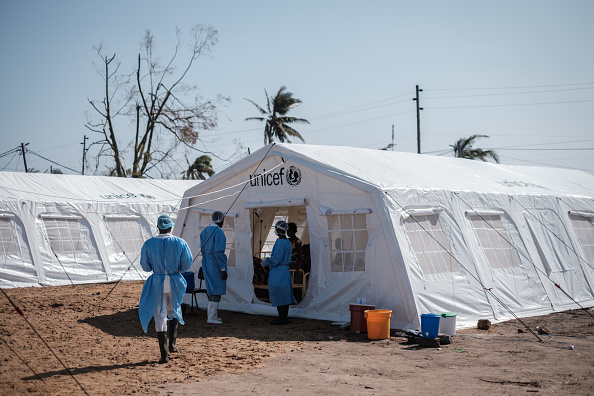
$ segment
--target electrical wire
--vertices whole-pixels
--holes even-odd
[[[433,88],[425,89],[425,91],[452,91],[475,90],[488,90],[511,89],[519,89],[536,88],[559,87],[571,86],[588,85],[594,85],[594,82],[587,82],[585,83],[559,84],[524,86],[498,87],[494,87],[472,88],[445,88],[437,89]]]
[[[590,102],[594,102],[594,99],[587,99],[585,100],[564,101],[550,102],[541,102],[527,103],[505,104],[483,105],[452,106],[424,106],[424,110],[435,109],[448,109],[471,108],[478,108],[501,107],[511,107],[530,106],[545,105],[560,104],[583,103]]]
[[[27,148],[25,148],[25,151],[30,154],[34,155],[45,160],[54,164],[62,167],[69,170],[74,172],[78,174],[81,174],[81,172],[68,167],[60,164],[56,162],[42,156],[38,154]]]
[[[435,97],[427,96],[423,96],[423,99],[441,99],[460,98],[475,97],[498,96],[516,95],[527,94],[545,93],[556,92],[570,91],[585,90],[589,90],[594,89],[594,85],[593,87],[589,87],[575,88],[554,90],[534,91],[519,92],[503,93],[481,94],[468,95],[448,96],[439,96]]]
[[[539,165],[543,165],[551,167],[559,168],[564,169],[568,169],[586,171],[594,171],[593,169],[589,169],[577,168],[570,167],[551,164],[533,161],[518,158],[500,155],[499,157],[502,158],[506,158],[529,163]]]
[[[9,161],[6,165],[6,166],[1,169],[0,170],[1,171],[2,171],[8,167],[19,152],[17,151],[15,151],[13,155]]]

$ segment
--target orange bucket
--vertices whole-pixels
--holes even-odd
[[[364,315],[367,320],[367,331],[369,339],[385,339],[390,338],[390,318],[392,315],[392,310],[364,310]]]

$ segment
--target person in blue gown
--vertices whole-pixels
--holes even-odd
[[[273,306],[277,307],[278,315],[270,324],[277,325],[284,325],[288,323],[288,317],[289,305],[297,303],[293,294],[293,288],[289,265],[291,261],[292,245],[286,236],[288,225],[285,221],[281,220],[275,224],[275,232],[278,237],[273,247],[270,257],[265,260],[265,265],[270,267],[268,282],[270,302]]]
[[[222,320],[218,316],[218,307],[221,300],[221,296],[226,294],[227,266],[227,256],[225,255],[226,243],[226,237],[222,228],[224,221],[224,214],[219,211],[215,211],[212,215],[212,223],[203,230],[200,234],[200,238],[202,257],[202,267],[205,278],[205,282],[209,301],[207,311],[207,323],[212,324],[223,324]]]
[[[143,330],[146,334],[150,319],[154,318],[161,356],[159,363],[166,363],[169,359],[168,352],[177,352],[176,341],[178,323],[184,324],[181,308],[182,299],[186,290],[186,282],[181,273],[188,271],[192,263],[192,255],[187,243],[181,238],[171,235],[172,228],[174,224],[171,217],[166,214],[159,216],[157,224],[159,235],[146,241],[142,246],[140,263],[143,270],[152,273],[144,284],[139,304],[139,316]],[[169,337],[169,349],[167,349],[167,330]]]

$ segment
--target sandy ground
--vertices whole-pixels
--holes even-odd
[[[294,319],[288,326],[269,326],[270,318],[220,311],[223,326],[207,325],[205,310],[186,312],[186,326],[180,327],[178,345],[180,352],[172,355],[169,363],[160,365],[156,335],[152,323],[147,334],[143,334],[137,315],[137,307],[142,282],[103,284],[40,288],[4,289],[8,296],[25,314],[26,320],[18,314],[4,295],[0,296],[0,395],[49,394],[129,395],[133,394],[202,395],[208,394],[315,395],[455,394],[460,395],[501,394],[594,395],[594,319],[582,310],[569,311],[523,320],[530,328],[543,327],[553,335],[539,335],[545,341],[540,343],[516,321],[495,324],[487,331],[472,329],[458,331],[451,344],[435,348],[424,348],[406,343],[407,339],[394,333],[390,339],[372,341],[364,334],[356,335],[324,321]]]

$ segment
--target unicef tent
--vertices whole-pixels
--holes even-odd
[[[45,174],[0,172],[0,287],[20,287],[104,282],[122,279],[146,279],[148,274],[142,271],[139,264],[139,253],[143,242],[155,233],[157,217],[163,213],[170,213],[174,218],[184,190],[196,185],[194,181],[136,179],[94,176],[51,175]]]
[[[195,257],[200,255],[199,233],[210,221],[210,214],[217,209],[227,213],[224,229],[227,236],[229,267],[228,290],[221,303],[221,308],[248,313],[275,315],[277,311],[266,302],[265,287],[253,275],[259,259],[265,259],[273,240],[270,233],[273,223],[280,218],[296,223],[304,246],[309,247],[310,267],[305,269],[304,292],[298,305],[291,309],[290,316],[338,321],[349,321],[349,305],[363,299],[377,308],[392,310],[391,328],[419,328],[419,316],[424,313],[456,312],[459,326],[475,325],[478,319],[502,320],[594,305],[594,176],[580,171],[536,167],[508,166],[463,159],[344,147],[274,144],[261,149],[186,192],[174,231],[188,242]],[[192,268],[197,273],[202,258],[197,257]],[[199,304],[206,304],[204,297],[200,296]]]

